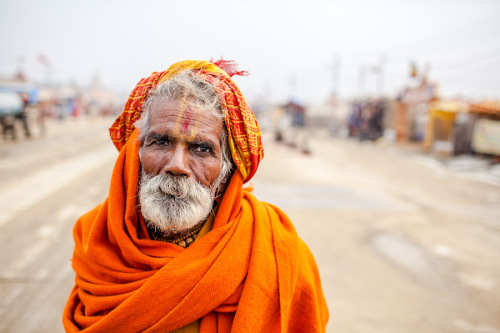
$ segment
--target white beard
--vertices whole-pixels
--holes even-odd
[[[216,192],[203,185],[181,176],[166,175],[164,174],[154,176],[148,175],[142,170],[140,183],[139,196],[142,213],[149,226],[164,233],[176,232],[190,229],[195,226],[200,222],[206,219],[212,208]]]

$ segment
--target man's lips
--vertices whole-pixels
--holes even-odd
[[[173,199],[178,198],[182,198],[185,197],[180,194],[182,193],[177,192],[171,193],[173,192],[163,192],[162,190],[162,192],[166,197],[170,199],[171,198]]]

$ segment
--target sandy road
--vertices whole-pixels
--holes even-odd
[[[73,283],[73,272],[70,265],[73,245],[72,226],[78,217],[104,199],[106,195],[113,163],[117,153],[107,138],[106,130],[111,120],[93,119],[50,123],[48,136],[34,140],[1,145],[0,154],[0,208],[2,212],[0,216],[0,332],[62,332],[61,312]]]
[[[324,289],[331,312],[328,332],[500,332],[500,185],[470,179],[428,159],[396,149],[318,137],[311,140],[313,155],[303,155],[288,147],[276,145],[265,136],[266,156],[254,181],[256,194],[262,199],[277,204],[290,216],[300,234],[315,254],[322,276]],[[112,120],[93,119],[49,124],[49,135],[44,138],[0,146],[0,326],[0,332],[62,332],[61,312],[73,282],[70,260],[73,244],[71,229],[77,217],[104,199],[108,190],[110,174],[117,154],[107,136],[107,127]]]
[[[388,147],[383,148],[370,144],[317,137],[311,140],[312,155],[302,155],[284,146],[268,145],[265,158],[257,180],[256,191],[263,199],[273,202],[284,208],[315,255],[322,274],[325,292],[331,312],[330,332],[500,332],[500,191],[497,178],[488,178],[489,182],[471,180],[470,173],[453,171],[430,158]]]

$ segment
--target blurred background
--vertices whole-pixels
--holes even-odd
[[[235,78],[260,123],[266,155],[254,180],[255,192],[260,199],[276,204],[288,214],[316,257],[331,315],[327,332],[500,332],[500,2],[491,0],[351,1],[192,1],[0,0],[0,332],[62,332],[61,315],[74,278],[70,260],[73,251],[72,228],[77,218],[106,198],[110,176],[117,153],[108,136],[108,130],[138,80],[184,59],[234,59],[250,76]]]

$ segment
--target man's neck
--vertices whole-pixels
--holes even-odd
[[[156,236],[163,238],[167,241],[171,240],[175,240],[179,238],[183,237],[195,231],[200,230],[202,226],[203,226],[207,219],[206,219],[202,221],[193,226],[194,227],[178,230],[170,230],[163,232],[151,225],[148,225],[148,230],[153,231]]]
[[[149,236],[153,240],[171,243],[179,246],[183,248],[187,248],[189,246],[197,239],[198,235],[209,219],[213,221],[212,212],[206,219],[198,223],[194,226],[188,229],[178,230],[174,232],[164,233],[160,232],[159,230],[155,230],[155,227],[150,224],[151,223],[146,222],[147,227]]]

